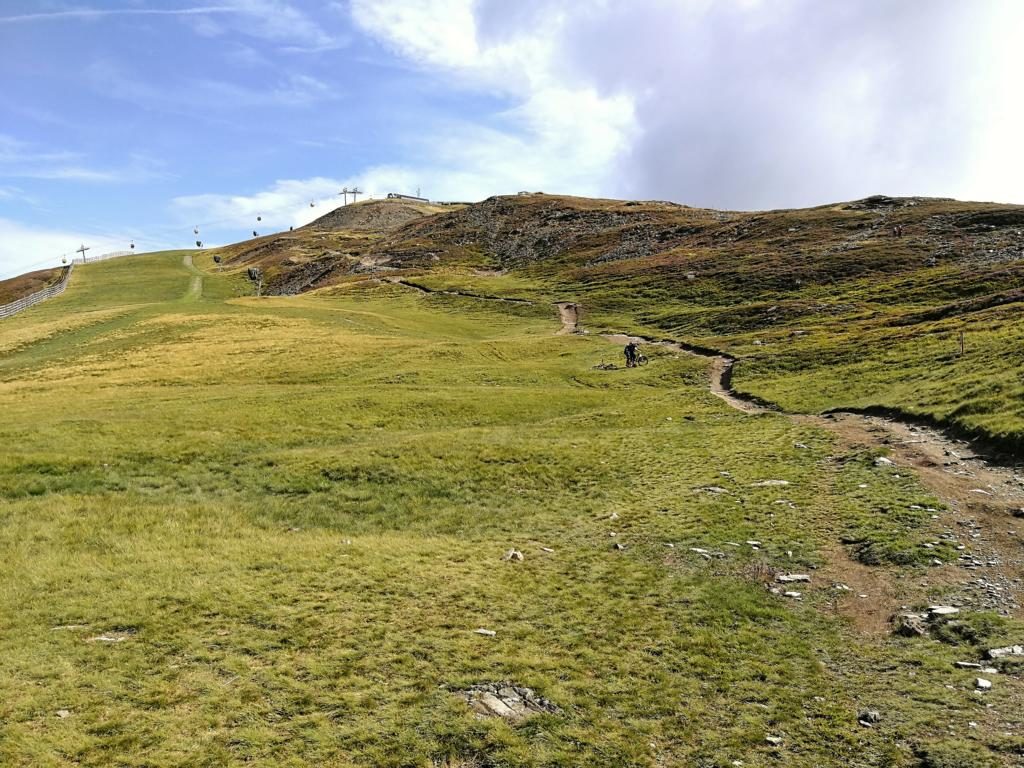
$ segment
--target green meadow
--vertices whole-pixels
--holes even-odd
[[[171,251],[77,267],[67,293],[0,324],[0,764],[7,766],[571,766],[881,766],[945,768],[1018,765],[1024,750],[1020,681],[1007,677],[982,698],[953,662],[1021,636],[1018,622],[982,614],[969,617],[970,636],[909,639],[862,631],[843,608],[860,599],[818,573],[841,574],[858,559],[894,579],[927,582],[929,560],[957,553],[921,547],[937,535],[929,508],[942,507],[910,474],[874,465],[875,452],[845,452],[828,433],[777,415],[740,414],[709,393],[707,360],[652,348],[645,369],[598,370],[601,361],[619,362],[620,350],[597,336],[557,336],[557,311],[545,301],[519,305],[419,291],[366,280],[295,297],[256,299],[247,281],[189,253]],[[478,717],[456,693],[471,686],[504,680],[529,687],[561,708],[517,723]],[[776,362],[751,363],[749,380],[771,399],[814,411],[827,402],[821,394],[801,394],[798,378],[774,379],[802,349],[798,344]],[[766,589],[775,572],[811,573],[798,601]],[[883,713],[873,728],[857,724],[864,708]],[[506,287],[511,296],[534,290],[524,276]],[[905,342],[925,359],[929,351],[917,337]],[[999,345],[984,343],[975,355],[995,355]],[[502,559],[514,547],[523,562]]]

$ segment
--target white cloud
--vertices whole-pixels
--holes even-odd
[[[128,165],[110,168],[95,168],[82,164],[85,159],[81,153],[59,150],[46,150],[10,136],[0,134],[0,178],[15,178],[100,183],[135,183],[168,177],[158,163],[144,156],[136,154],[130,155]]]
[[[1017,149],[1024,110],[1015,95],[1017,74],[1024,69],[1024,49],[1017,40],[1024,25],[1024,6],[1014,0],[980,0],[971,4],[942,0],[927,4],[865,0],[856,4],[798,0],[639,0],[627,3],[591,0],[351,0],[352,19],[363,31],[440,83],[506,98],[513,105],[503,113],[424,127],[421,146],[434,161],[416,169],[416,175],[429,173],[442,188],[458,179],[473,191],[491,182],[490,192],[507,191],[509,184],[624,196],[669,198],[695,204],[749,208],[812,204],[875,193],[944,195],[1024,202],[1024,154]]]
[[[197,34],[216,37],[229,27],[253,37],[303,50],[330,50],[341,45],[338,40],[327,33],[307,14],[285,0],[225,0],[221,3],[179,8],[84,8],[47,11],[0,16],[0,25],[17,25],[63,21],[100,21],[114,17],[178,17],[191,21]]]
[[[561,76],[558,52],[567,18],[557,3],[541,9],[536,3],[517,4],[514,12],[531,22],[520,27],[491,27],[480,3],[469,0],[352,0],[354,22],[391,49],[432,73],[459,86],[504,96],[513,106],[484,120],[452,120],[429,127],[407,140],[414,152],[431,160],[407,171],[421,178],[433,197],[471,199],[528,188],[597,194],[608,188],[617,156],[627,149],[636,130],[632,100],[627,93],[602,93],[585,81]],[[578,11],[597,3],[577,2]]]
[[[169,85],[141,81],[110,60],[98,60],[88,66],[85,71],[88,82],[102,96],[126,102],[142,108],[175,114],[203,117],[213,113],[229,113],[233,110],[245,108],[280,107],[304,107],[342,97],[339,90],[313,76],[297,73],[285,74],[261,88],[249,88],[224,80],[204,79]]]

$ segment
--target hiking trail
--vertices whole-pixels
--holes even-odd
[[[843,583],[850,588],[851,599],[836,600],[836,608],[864,632],[878,633],[888,631],[890,618],[905,605],[953,595],[960,606],[1024,616],[1024,461],[1014,457],[994,454],[975,444],[949,436],[938,429],[895,418],[840,411],[820,415],[788,413],[735,392],[731,383],[735,358],[681,342],[618,334],[601,334],[604,339],[623,346],[628,342],[670,349],[711,360],[708,390],[736,410],[749,415],[771,414],[832,431],[844,451],[885,448],[894,464],[890,469],[895,475],[904,467],[912,467],[925,487],[950,508],[933,516],[935,538],[953,536],[965,546],[958,560],[930,568],[921,579],[895,579],[894,569],[860,564],[839,544],[825,552],[828,561],[819,571],[821,584]],[[558,303],[563,334],[581,332],[576,304]]]

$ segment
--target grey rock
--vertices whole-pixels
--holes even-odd
[[[496,717],[511,721],[519,721],[533,714],[542,713],[560,714],[562,710],[552,702],[538,695],[531,689],[508,682],[478,684],[466,690],[456,692],[457,696],[468,703],[471,710],[481,717]]]
[[[924,620],[919,614],[909,613],[903,613],[895,616],[893,620],[893,633],[900,636],[909,637],[926,636],[928,631],[927,626]]]
[[[1024,646],[1020,645],[1015,645],[998,648],[994,648],[987,651],[988,658],[993,659],[997,659],[1012,656],[1024,656]]]
[[[858,723],[869,727],[882,721],[881,713],[876,710],[864,710],[858,714]]]

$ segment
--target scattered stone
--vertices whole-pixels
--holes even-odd
[[[959,613],[961,609],[951,606],[946,606],[934,605],[929,607],[929,616],[933,618],[945,617],[955,615]]]
[[[987,651],[988,658],[995,659],[1004,658],[1010,656],[1024,656],[1024,646],[1020,645],[1012,645],[1014,646],[1009,646],[991,649]]]
[[[810,582],[811,579],[810,575],[804,574],[780,574],[776,576],[776,582],[783,583]]]
[[[546,553],[554,553],[554,549],[547,547],[541,547],[541,551],[542,551]]]
[[[770,479],[753,483],[751,487],[763,487],[786,486],[790,484],[787,480]]]
[[[70,711],[66,709],[61,709],[56,711],[56,716],[61,719],[65,719],[71,715]]]
[[[699,488],[696,490],[716,494],[727,494],[730,492],[726,489],[721,487],[715,486],[708,486],[706,487]]]
[[[862,726],[869,727],[882,721],[882,717],[879,711],[873,710],[864,710],[858,714],[858,721]]]
[[[474,712],[481,717],[498,717],[512,721],[518,721],[537,713],[561,714],[562,710],[551,701],[538,695],[531,689],[508,682],[477,684],[466,690],[455,692],[457,696],[466,701]]]
[[[664,545],[665,546],[669,548],[674,548],[674,543],[669,542],[665,542]]]
[[[112,631],[88,639],[88,642],[119,643],[125,641],[135,634],[135,630],[125,630],[121,631]]]
[[[795,591],[787,591],[783,593],[784,596],[789,598],[798,599],[802,598],[802,593]]]
[[[781,737],[769,735],[765,737],[765,742],[770,745],[777,747],[783,745],[783,740]]]
[[[992,682],[984,678],[979,677],[975,679],[975,685],[976,689],[980,691],[984,691],[991,690],[992,686]]]
[[[522,552],[513,548],[507,551],[503,557],[503,560],[511,562],[522,562],[524,559]]]
[[[983,489],[971,489],[970,492],[989,496],[993,495],[991,492]]]
[[[616,520],[620,517],[619,516],[617,512],[612,512],[608,517],[609,520]]]
[[[492,637],[496,636],[496,631],[491,630],[483,628],[477,628],[474,632],[479,635],[483,636]]]
[[[876,457],[873,464],[877,467],[890,466],[894,466],[894,462],[892,460],[885,457]]]
[[[758,547],[762,546],[760,541],[752,540],[748,540],[744,543],[749,546],[754,547]]]
[[[843,583],[837,583],[833,585],[834,589],[838,591],[852,591],[851,587]]]
[[[999,674],[999,670],[993,667],[983,667],[981,670],[983,674],[988,674],[990,675],[995,674]]]
[[[954,663],[957,668],[964,669],[976,669],[980,670],[982,667],[981,663],[958,661]]]
[[[798,442],[794,444],[794,447],[800,449],[810,449],[808,448],[810,447],[805,444]]]
[[[893,633],[905,637],[915,637],[926,636],[928,632],[927,626],[921,615],[912,613],[902,613],[895,616],[893,620]]]
[[[614,550],[619,551],[624,551],[626,547],[619,542],[615,542],[612,547]]]

